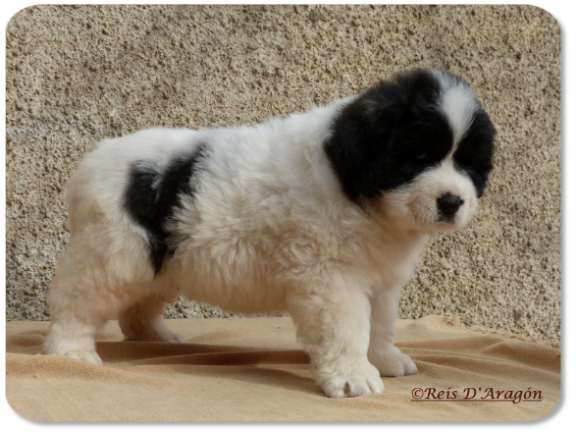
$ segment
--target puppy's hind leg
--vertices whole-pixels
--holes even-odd
[[[51,323],[48,334],[43,346],[42,353],[73,358],[95,364],[101,365],[102,361],[96,352],[94,338],[97,331],[109,318],[115,316],[119,302],[116,294],[97,281],[79,277],[74,274],[74,268],[65,268],[73,262],[71,253],[67,251],[61,261],[59,270],[55,277],[47,299],[51,312]]]
[[[119,315],[119,324],[126,340],[133,341],[145,341],[175,343],[182,343],[187,342],[179,335],[169,330],[164,322],[163,317],[165,302],[160,296],[152,295],[130,307]]]

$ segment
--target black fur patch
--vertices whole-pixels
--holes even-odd
[[[494,139],[496,131],[486,112],[482,110],[478,110],[475,115],[472,124],[462,140],[459,142],[457,150],[453,156],[455,167],[468,175],[474,184],[478,198],[482,196],[488,178],[493,168],[492,159],[494,151]]]
[[[441,90],[439,82],[428,70],[418,70],[398,76],[391,81],[381,82],[361,95],[342,110],[333,123],[333,135],[323,146],[347,197],[361,205],[364,199],[378,198],[383,192],[409,183],[428,168],[438,165],[450,152],[453,141],[453,132],[444,114],[436,108]],[[494,130],[485,112],[480,110],[467,136],[460,142],[464,147],[459,156],[461,165],[471,177],[480,195],[487,178],[493,151],[492,141]]]
[[[206,153],[205,145],[200,145],[195,151],[188,156],[174,158],[163,172],[159,173],[155,167],[153,162],[139,161],[132,164],[130,172],[129,181],[124,198],[124,204],[133,220],[148,232],[148,243],[150,247],[150,256],[155,275],[159,274],[166,256],[174,254],[174,249],[169,246],[170,233],[166,229],[166,224],[174,215],[175,210],[180,204],[179,195],[194,195],[196,188],[191,185],[191,177],[201,169]]]

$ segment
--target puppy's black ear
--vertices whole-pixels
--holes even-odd
[[[374,198],[378,196],[381,189],[382,175],[390,146],[391,137],[401,115],[399,90],[393,83],[382,82],[358,97],[354,101],[343,108],[333,123],[331,136],[324,144],[325,151],[337,175],[345,193],[353,201],[361,205],[363,198]]]
[[[396,76],[393,80],[379,83],[358,97],[348,105],[344,107],[334,121],[332,137],[325,143],[325,151],[333,166],[347,196],[361,205],[363,198],[377,198],[382,190],[391,189],[401,181],[406,183],[407,177],[403,174],[397,174],[397,181],[393,180],[389,175],[400,172],[396,163],[407,161],[394,155],[399,153],[398,146],[393,144],[403,142],[403,137],[409,137],[415,132],[434,132],[443,120],[441,115],[431,110],[440,92],[440,84],[430,71],[420,69]]]
[[[467,132],[460,144],[453,157],[456,166],[466,173],[471,179],[476,189],[477,196],[480,198],[483,194],[487,182],[493,170],[493,159],[495,147],[495,143],[496,130],[488,115],[483,109],[479,107]]]

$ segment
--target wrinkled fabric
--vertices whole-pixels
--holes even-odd
[[[109,322],[97,336],[97,350],[105,366],[97,366],[66,358],[38,354],[48,329],[48,322],[22,321],[7,323],[7,398],[14,411],[27,418],[40,421],[527,421],[544,417],[556,407],[560,398],[560,348],[545,342],[496,331],[463,328],[456,319],[438,316],[428,316],[418,320],[398,320],[396,345],[413,358],[419,370],[417,375],[395,378],[384,378],[386,393],[349,399],[328,399],[312,379],[307,357],[297,342],[291,319],[287,317],[167,320],[168,326],[188,340],[186,344],[168,344],[144,342],[125,342],[116,322]]]

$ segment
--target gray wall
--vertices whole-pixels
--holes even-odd
[[[431,243],[401,301],[401,316],[414,318],[433,313],[460,316],[463,323],[487,326],[548,339],[560,339],[560,30],[552,15],[531,6],[360,6],[263,6],[41,6],[25,9],[11,19],[7,31],[7,319],[47,319],[45,300],[57,259],[69,240],[63,197],[64,185],[84,152],[92,149],[96,141],[157,125],[201,127],[260,122],[271,116],[299,112],[360,91],[378,79],[416,66],[444,68],[472,82],[499,131],[496,170],[475,219],[465,231],[444,235]],[[181,302],[169,310],[169,316],[224,316],[221,311]]]

